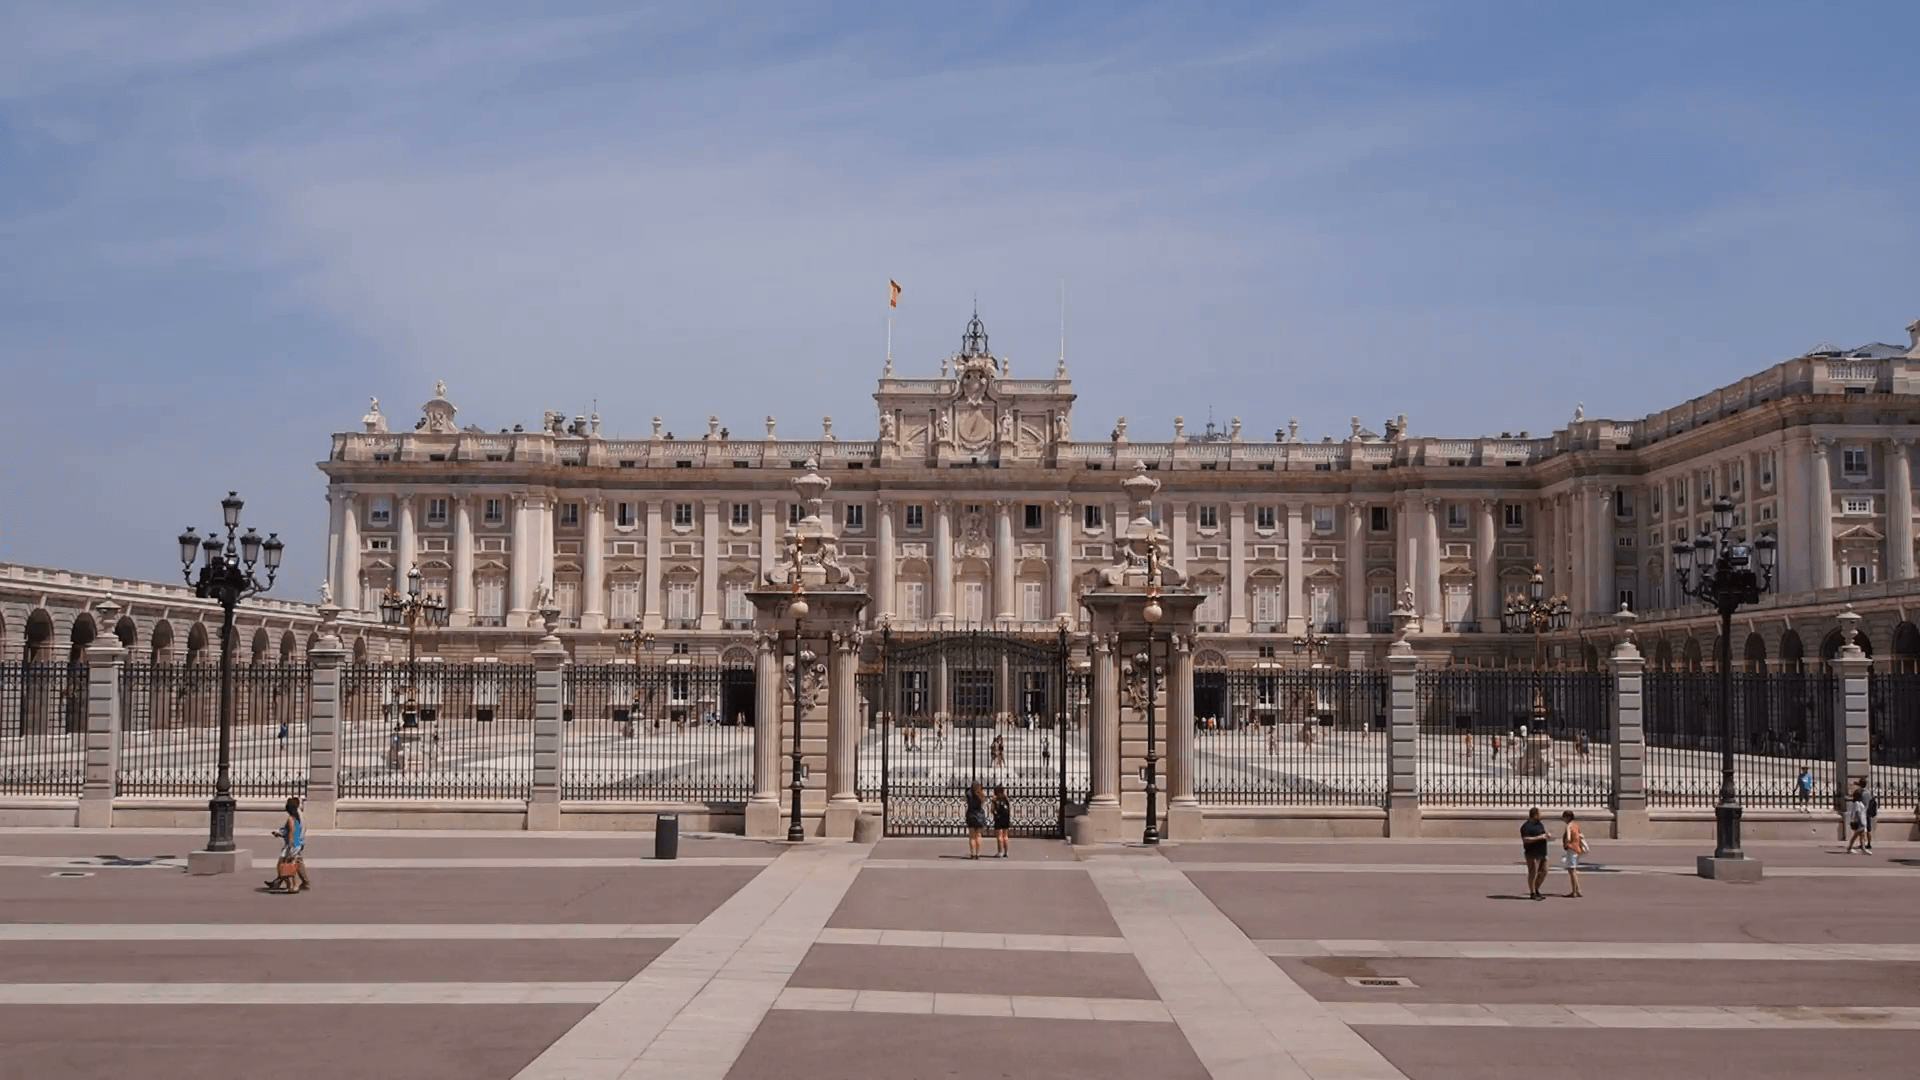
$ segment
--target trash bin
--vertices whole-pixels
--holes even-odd
[[[672,860],[677,858],[679,830],[678,814],[672,813],[662,813],[657,815],[655,835],[656,840],[655,851],[655,858],[659,860]]]

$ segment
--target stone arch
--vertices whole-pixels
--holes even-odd
[[[1698,639],[1690,635],[1685,641],[1681,653],[1681,670],[1692,673],[1698,673],[1704,670],[1701,647]]]
[[[83,662],[85,648],[94,641],[97,635],[97,625],[91,613],[83,612],[75,616],[70,628],[68,662],[71,666]]]
[[[1653,670],[1663,672],[1672,672],[1674,665],[1674,654],[1671,641],[1663,637],[1657,643],[1654,651]]]
[[[295,662],[295,656],[298,646],[297,639],[292,629],[286,629],[281,636],[279,645],[278,662],[282,664],[289,664]]]
[[[123,648],[131,650],[137,645],[138,633],[137,624],[130,615],[123,615],[116,621],[113,633]]]
[[[1920,630],[1911,621],[1903,621],[1897,625],[1893,633],[1891,643],[1891,652],[1895,671],[1906,673],[1920,671]]]
[[[1743,649],[1742,670],[1754,674],[1765,674],[1768,670],[1768,658],[1765,642],[1761,635],[1756,632],[1750,632],[1746,638]]]
[[[369,651],[366,638],[362,635],[355,638],[352,653],[354,664],[367,664]]]
[[[1804,646],[1801,638],[1796,631],[1789,629],[1782,634],[1779,652],[1779,667],[1782,672],[1797,673],[1803,670],[1804,656]]]
[[[196,621],[189,630],[187,644],[186,663],[190,665],[209,662],[208,650],[209,636],[205,622]]]
[[[1828,633],[1822,640],[1821,649],[1821,659],[1825,662],[1831,663],[1837,656],[1844,643],[1844,637],[1840,629],[1836,628]],[[1869,659],[1874,655],[1870,639],[1867,633],[1863,630],[1856,635],[1854,642]]]
[[[755,666],[755,658],[753,650],[745,646],[739,645],[730,645],[721,653],[720,662],[722,668],[731,670],[750,669]]]
[[[270,661],[270,637],[266,628],[262,626],[257,628],[253,636],[249,653],[249,664],[259,664]]]
[[[27,618],[22,660],[31,663],[53,663],[54,624],[51,615],[43,608],[34,608]]]
[[[1581,654],[1583,670],[1590,671],[1598,671],[1600,667],[1600,656],[1597,648],[1592,642],[1582,642]]]
[[[156,665],[170,664],[174,662],[173,648],[174,634],[170,621],[161,618],[154,625],[150,638],[150,662]]]
[[[1225,671],[1228,665],[1227,658],[1220,650],[1212,648],[1203,648],[1196,653],[1195,660],[1196,668],[1209,671]]]

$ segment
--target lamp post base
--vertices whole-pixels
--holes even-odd
[[[1745,858],[1726,858],[1704,855],[1697,857],[1696,865],[1697,875],[1702,878],[1737,883],[1756,883],[1762,880],[1763,865],[1760,860]]]
[[[243,849],[239,850],[213,851],[205,850],[190,852],[188,856],[188,873],[197,876],[236,873],[251,866],[252,852]]]

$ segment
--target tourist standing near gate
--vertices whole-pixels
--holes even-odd
[[[1541,891],[1547,874],[1548,831],[1541,817],[1541,812],[1538,807],[1533,807],[1520,829],[1520,835],[1523,842],[1523,853],[1526,860],[1529,898],[1537,901],[1545,899]]]
[[[1850,785],[1844,806],[1845,823],[1849,834],[1844,854],[1852,854],[1858,844],[1863,855],[1868,853],[1865,846],[1867,823],[1864,780],[1854,782]]]
[[[1567,810],[1562,813],[1564,829],[1562,837],[1563,863],[1569,876],[1569,898],[1578,898],[1582,896],[1579,873],[1580,859],[1588,850],[1580,825],[1576,822],[1574,811]]]
[[[1004,786],[996,786],[992,801],[992,815],[997,844],[997,858],[1007,858],[1009,854],[1009,833],[1011,826],[1011,808],[1010,799]]]
[[[985,806],[986,798],[981,784],[976,781],[971,784],[966,796],[965,823],[968,831],[969,843],[969,859],[975,859],[979,857],[981,834],[987,823]]]

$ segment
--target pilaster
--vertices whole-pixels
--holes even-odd
[[[860,735],[856,679],[861,637],[856,631],[842,630],[832,634],[829,643],[827,761],[828,800],[822,827],[822,836],[851,839],[860,811],[856,782],[856,763]]]

